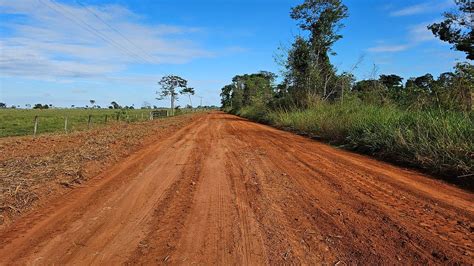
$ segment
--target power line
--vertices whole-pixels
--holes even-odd
[[[51,4],[52,3],[60,8],[66,12],[72,17],[86,26],[94,32],[96,33],[95,35],[117,48],[120,49],[132,57],[138,58],[144,62],[147,63],[152,63],[142,57],[138,54],[128,49],[112,39],[109,38],[98,30],[86,22],[76,17],[72,13],[68,11],[53,0],[51,0]]]
[[[109,39],[99,31],[95,28],[86,22],[76,17],[71,13],[52,0],[50,2],[59,8],[64,11],[62,12],[56,8],[47,3],[42,0],[37,0],[47,6],[51,9],[64,16],[75,23],[79,26],[84,29],[108,43],[122,51],[126,54],[132,58],[137,59],[137,58],[147,63],[153,64],[155,63],[151,62],[144,58],[139,54],[135,53],[124,47],[115,41]],[[125,36],[118,31],[118,30],[114,28],[104,20],[102,19],[88,8],[76,0],[76,2],[85,8],[110,28],[116,32],[133,45],[143,51],[147,55],[152,58],[148,53],[135,44]],[[67,12],[70,16],[66,15],[64,12]],[[163,76],[167,74],[159,73]]]
[[[121,50],[127,54],[129,56],[133,58],[138,58],[147,63],[151,63],[139,55],[138,55],[123,47],[119,44],[114,41],[109,39],[92,26],[80,19],[79,19],[69,12],[53,1],[50,2],[71,16],[70,17],[64,14],[64,13],[52,6],[42,0],[38,0],[42,3],[57,12],[63,15],[67,18],[74,22],[82,28],[88,31],[98,37],[104,41]],[[83,25],[79,24],[82,23]],[[85,25],[86,27],[82,26]]]
[[[153,56],[152,56],[139,46],[137,45],[128,38],[118,30],[111,25],[105,20],[103,19],[97,14],[88,7],[82,3],[78,0],[75,0],[76,4],[77,3],[86,9],[86,11],[87,11],[93,15],[99,20],[119,35],[129,43],[134,46],[141,51],[147,56],[151,59],[153,60]]]

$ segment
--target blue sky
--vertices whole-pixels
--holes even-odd
[[[193,99],[195,105],[202,96],[204,105],[219,104],[219,89],[229,82],[234,75],[265,70],[280,73],[281,67],[274,61],[279,47],[288,47],[296,35],[303,34],[289,17],[290,8],[302,1],[272,0],[187,0],[126,0],[108,1],[86,0],[0,0],[0,102],[22,106],[37,103],[50,103],[56,106],[86,106],[92,98],[101,106],[106,106],[112,101],[139,107],[145,102],[160,106],[168,105],[167,101],[157,101],[155,93],[158,89],[156,83],[163,74],[177,74],[187,79],[190,86],[195,87],[197,94]],[[450,46],[434,38],[426,28],[427,24],[441,20],[441,12],[454,8],[453,0],[346,0],[350,15],[344,22],[346,26],[342,31],[344,38],[335,45],[334,49],[338,54],[331,59],[340,71],[351,71],[360,79],[386,74],[396,73],[406,78],[429,73],[436,75],[451,70],[455,63],[464,60],[464,54],[450,50]],[[178,104],[184,105],[189,102],[183,96]]]

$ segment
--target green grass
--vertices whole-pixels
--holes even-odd
[[[457,176],[472,174],[474,170],[474,113],[466,114],[456,112],[434,111],[407,111],[392,107],[384,107],[365,105],[359,102],[354,102],[343,104],[331,104],[321,103],[311,108],[303,110],[279,111],[271,111],[262,107],[250,107],[240,110],[239,114],[247,118],[308,134],[337,145],[381,158],[389,161],[420,168],[437,175],[448,177],[452,181],[465,179],[458,179]],[[467,178],[471,185],[474,177],[471,176]]]
[[[88,118],[91,114],[92,127],[95,127],[106,124],[105,120],[107,115],[107,123],[112,123],[117,122],[117,115],[120,121],[131,122],[143,121],[148,120],[150,109],[145,109],[123,110],[101,109],[45,109],[41,110],[35,109],[0,109],[0,137],[13,136],[33,135],[34,122],[35,116],[39,117],[37,134],[51,133],[56,132],[65,132],[64,127],[65,117],[68,118],[68,132],[80,130],[88,129]],[[187,110],[180,110],[180,112],[187,112]]]

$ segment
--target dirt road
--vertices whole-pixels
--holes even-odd
[[[24,216],[0,233],[0,264],[116,264],[120,263],[141,264],[273,264],[277,263],[302,264],[325,262],[330,264],[369,263],[407,264],[418,263],[474,263],[474,195],[410,171],[405,170],[358,155],[336,149],[321,143],[222,113],[212,113],[176,132],[173,136],[147,147],[86,184],[55,200],[48,205]]]

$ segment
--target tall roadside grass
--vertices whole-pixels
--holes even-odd
[[[334,144],[343,146],[344,148],[368,154],[393,162],[423,169],[430,173],[445,177],[450,181],[472,187],[474,179],[474,119],[474,113],[467,114],[442,111],[408,111],[388,106],[384,107],[367,105],[357,102],[352,102],[344,104],[334,104],[320,103],[308,109],[302,110],[289,110],[271,111],[261,106],[243,108],[239,113],[243,117],[314,136]]]

